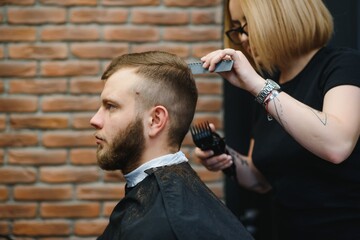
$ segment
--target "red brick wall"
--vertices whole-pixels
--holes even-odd
[[[221,47],[222,0],[0,0],[0,17],[0,201],[0,235],[10,235],[15,239],[93,239],[101,233],[115,204],[123,195],[124,180],[119,172],[104,172],[96,166],[94,131],[88,122],[99,105],[99,96],[101,89],[100,75],[112,57],[125,53],[152,50],[163,50],[177,54],[187,60],[200,57],[210,51]],[[222,129],[222,80],[215,75],[204,75],[196,78],[200,94],[195,121],[209,120]],[[202,178],[219,197],[223,197],[222,188],[222,173],[209,173],[194,159],[192,141],[188,134],[183,149]]]

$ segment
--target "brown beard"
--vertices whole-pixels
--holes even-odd
[[[144,150],[145,146],[144,130],[141,117],[136,117],[136,119],[127,126],[124,130],[119,132],[115,138],[113,142],[105,152],[105,148],[99,145],[97,150],[97,154],[98,164],[102,169],[107,170],[121,170],[125,174],[133,170],[140,165],[140,158]]]

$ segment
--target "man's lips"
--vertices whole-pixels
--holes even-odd
[[[95,134],[96,144],[102,144],[100,143],[105,142],[105,139],[100,137],[101,136],[96,135]]]

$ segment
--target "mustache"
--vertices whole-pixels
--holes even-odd
[[[104,137],[102,137],[99,133],[95,132],[94,135],[95,138],[102,141],[106,141]]]

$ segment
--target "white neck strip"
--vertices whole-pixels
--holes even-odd
[[[178,164],[183,162],[187,162],[188,160],[184,154],[184,153],[180,151],[176,152],[178,153],[165,155],[151,160],[143,164],[136,169],[129,173],[125,175],[124,176],[126,180],[127,184],[127,187],[133,187],[136,185],[148,176],[144,171],[151,168],[159,167],[167,165],[171,165]]]

